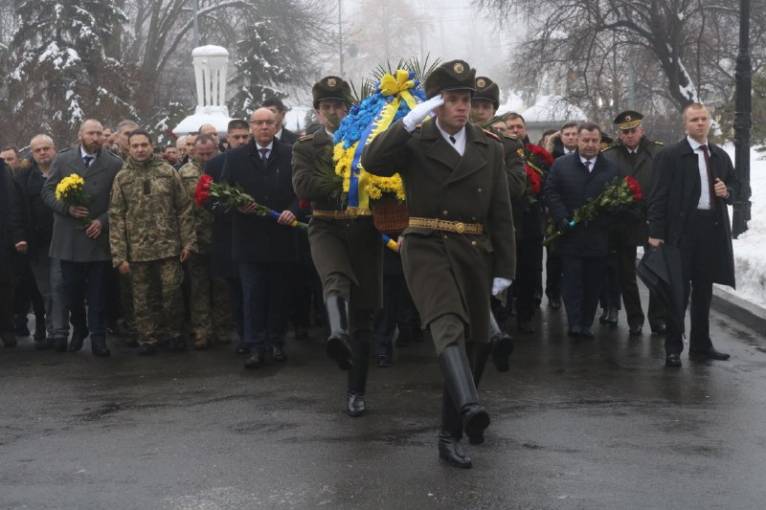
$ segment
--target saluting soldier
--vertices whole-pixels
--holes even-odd
[[[610,231],[610,246],[616,253],[617,279],[625,308],[630,336],[640,336],[645,318],[642,308],[636,278],[636,254],[638,245],[644,245],[648,238],[647,215],[647,204],[643,202],[634,206],[630,211],[617,221],[619,228],[615,228]],[[631,176],[637,179],[645,195],[648,196],[652,180],[653,160],[663,147],[661,143],[649,140],[645,135],[642,125],[643,114],[630,110],[621,113],[615,118],[614,123],[618,131],[618,140],[604,151],[604,157],[615,165],[621,177]],[[648,314],[649,324],[653,334],[664,335],[666,330],[664,311],[659,301],[650,294]]]
[[[349,370],[346,413],[353,417],[361,416],[366,410],[365,396],[367,375],[373,331],[373,315],[382,302],[382,242],[368,211],[351,211],[343,208],[341,179],[335,175],[333,160],[333,134],[346,114],[351,103],[351,92],[348,83],[336,76],[326,76],[312,87],[313,103],[321,127],[313,133],[300,138],[293,146],[293,184],[296,194],[303,200],[310,200],[313,211],[308,232],[312,258],[322,283],[330,330],[325,352],[344,370]]]
[[[514,253],[516,253],[515,232],[521,209],[517,209],[525,200],[528,186],[527,179],[524,169],[524,161],[520,155],[519,150],[523,151],[524,145],[520,140],[506,135],[504,130],[498,130],[495,116],[499,106],[499,86],[489,78],[481,75],[476,80],[476,89],[471,102],[471,121],[496,135],[503,145],[506,174],[514,221]],[[513,347],[510,337],[502,331],[496,319],[502,324],[509,318],[511,303],[509,295],[507,307],[500,306],[500,300],[493,300],[493,315],[490,319],[490,336],[493,340],[493,360],[498,370],[505,371],[509,370],[508,357]]]
[[[489,341],[490,293],[497,295],[509,287],[515,271],[515,263],[512,216],[502,146],[495,137],[468,122],[472,95],[475,91],[475,70],[462,60],[454,60],[441,65],[428,76],[425,85],[428,100],[415,107],[403,118],[377,137],[365,148],[361,162],[368,171],[384,176],[400,173],[404,181],[410,216],[401,251],[405,276],[424,326],[429,328],[436,348],[445,385],[439,446],[439,458],[456,467],[471,468],[472,462],[458,444],[464,432],[473,443],[480,443],[490,421],[489,414],[481,405],[472,372],[480,371],[491,346]],[[424,121],[433,109],[437,118]]]

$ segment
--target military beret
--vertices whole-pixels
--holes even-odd
[[[473,101],[480,100],[487,101],[492,103],[496,111],[499,107],[499,86],[488,77],[478,77],[476,80],[476,90],[473,96]]]
[[[618,129],[622,130],[626,130],[635,128],[641,125],[641,120],[643,119],[643,115],[638,112],[629,110],[621,113],[615,118],[614,123]]]
[[[425,84],[426,94],[428,98],[433,97],[444,91],[463,90],[473,92],[476,90],[475,75],[476,71],[466,62],[462,60],[453,60],[442,64],[432,71],[426,79]]]
[[[340,101],[349,105],[352,103],[352,98],[350,86],[346,81],[339,77],[335,76],[326,76],[315,83],[312,88],[313,104],[314,108],[318,108],[319,102],[323,100],[335,100]]]

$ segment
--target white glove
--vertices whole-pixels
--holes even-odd
[[[403,117],[402,121],[405,128],[408,132],[412,132],[427,116],[432,115],[433,117],[432,111],[438,107],[444,104],[444,100],[441,94],[439,94],[430,99],[420,103]]]
[[[496,297],[502,293],[511,286],[512,280],[500,277],[495,277],[493,280],[492,291],[492,295]]]

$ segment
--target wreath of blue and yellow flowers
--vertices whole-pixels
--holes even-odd
[[[365,145],[410,111],[416,105],[426,99],[425,94],[413,72],[399,69],[393,73],[385,73],[376,85],[374,93],[352,107],[348,115],[344,118],[334,136],[334,152],[335,172],[342,178],[344,195],[347,203],[347,210],[369,210],[371,200],[379,199],[385,193],[393,194],[402,202],[406,200],[403,183],[398,174],[388,178],[375,176],[365,171],[361,164],[361,156]]]

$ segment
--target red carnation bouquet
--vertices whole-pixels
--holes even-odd
[[[542,190],[542,185],[543,177],[553,163],[554,159],[552,155],[545,149],[535,144],[526,144],[524,148],[518,150],[519,156],[523,159],[525,166],[525,171],[533,196],[533,200],[538,196]]]
[[[589,200],[581,207],[575,211],[565,228],[557,229],[550,223],[546,233],[545,245],[549,244],[572,229],[577,225],[584,222],[593,220],[602,214],[614,212],[620,208],[641,202],[644,198],[639,182],[633,176],[627,176],[622,179],[617,178],[596,197]]]
[[[214,211],[218,210],[222,210],[227,212],[233,209],[253,204],[257,207],[257,214],[264,216],[269,216],[275,219],[280,218],[280,213],[262,205],[256,203],[252,197],[238,186],[217,182],[209,175],[203,174],[199,179],[195,189],[194,200],[197,207],[207,207]],[[307,228],[307,224],[296,220],[288,226],[302,228]]]

